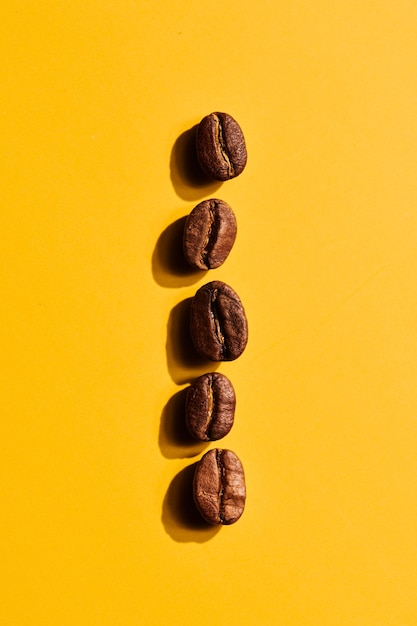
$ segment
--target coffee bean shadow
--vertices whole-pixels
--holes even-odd
[[[187,428],[185,420],[185,410],[186,396],[188,391],[188,387],[173,395],[169,400],[162,411],[159,435],[159,447],[164,457],[169,459],[180,458],[190,458],[202,453],[209,443],[201,442],[192,438]]]
[[[202,198],[203,196],[210,195],[220,187],[222,183],[214,180],[210,178],[204,173],[199,164],[196,151],[196,133],[198,125],[195,126],[181,134],[175,142],[171,151],[170,166],[170,173],[173,186],[178,196],[183,199],[189,201],[194,201]]]
[[[220,531],[220,526],[208,524],[200,515],[194,502],[193,495],[193,479],[197,462],[181,470],[171,482],[168,488],[163,502],[162,511],[162,523],[168,535],[177,542],[192,542],[203,543],[213,538]]]
[[[198,376],[211,371],[215,371],[219,365],[202,357],[196,350],[193,344],[190,331],[190,309],[192,298],[187,298],[174,306],[169,315],[167,329],[166,349],[167,363],[168,370],[173,381],[177,384],[183,384],[191,382]]]
[[[185,222],[187,216],[183,216],[171,224],[162,232],[158,239],[153,252],[152,259],[152,271],[154,279],[160,286],[167,287],[176,288],[193,284],[199,280],[205,273],[205,271],[193,269],[186,260],[183,251],[183,234]]]

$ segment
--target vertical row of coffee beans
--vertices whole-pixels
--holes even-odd
[[[201,286],[191,301],[190,322],[190,332],[195,349],[206,359],[213,362],[232,361],[238,358],[245,349],[248,337],[248,327],[244,308],[238,295],[230,286],[218,279]],[[193,484],[193,494],[196,505],[203,518],[211,524],[231,525],[240,518],[245,507],[246,493],[244,469],[238,456],[232,450],[215,448],[207,452],[196,465]],[[237,232],[236,217],[231,207],[224,200],[213,198],[202,202],[195,207],[186,219],[183,237],[183,251],[188,263],[194,268],[205,270],[218,268],[227,258],[234,244]],[[203,442],[219,440],[229,432],[234,422],[236,398],[232,382],[224,375],[217,372],[209,372],[195,379],[187,391],[185,415],[187,427],[192,437]],[[211,179],[226,181],[240,175],[246,166],[247,156],[245,140],[241,128],[233,117],[225,113],[215,112],[203,118],[196,131],[196,148],[198,160],[202,169]]]

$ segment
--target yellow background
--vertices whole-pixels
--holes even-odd
[[[113,0],[3,0],[1,9],[0,134],[1,347],[1,584],[0,621],[2,626],[265,625],[302,626],[408,626],[417,623],[417,243],[417,5],[410,0],[248,0],[240,2]],[[236,386],[237,404],[235,427],[220,444],[237,452],[245,467],[248,497],[244,516],[233,527],[206,530],[190,525],[183,504],[192,466],[210,446],[187,445],[181,436],[183,390],[194,377],[208,369],[190,359],[184,325],[187,303],[198,287],[213,278],[227,281],[242,297],[249,323],[249,344],[239,360],[218,366]],[[175,250],[181,219],[202,199],[214,196],[230,202],[238,218],[238,238],[224,266],[207,274],[182,273]],[[229,112],[240,122],[248,144],[248,166],[240,177],[222,184],[200,184],[187,169],[188,132],[204,115],[217,110]]]

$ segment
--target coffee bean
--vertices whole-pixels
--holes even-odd
[[[212,361],[230,361],[239,357],[245,349],[248,338],[247,320],[243,306],[238,296],[231,287],[221,281],[213,281],[201,287],[196,293],[191,303],[190,312],[190,332],[196,350],[203,356]]]
[[[214,372],[205,374],[196,379],[189,388],[187,392],[185,413],[187,426],[190,433],[194,438],[203,441],[212,441],[217,440],[225,436],[233,426],[236,401],[234,389],[229,379],[221,373]]]
[[[185,257],[190,265],[199,269],[204,270],[217,268],[224,262],[232,248],[235,241],[237,230],[236,218],[232,209],[226,202],[218,199],[211,199],[200,202],[191,212],[186,219],[183,237],[183,248]]]
[[[208,176],[217,180],[224,181],[231,179],[239,175],[246,166],[247,154],[245,140],[241,128],[234,118],[225,113],[216,112],[208,115],[202,119],[197,129],[196,142],[197,154],[201,167]]]
[[[229,525],[237,521],[241,516],[244,510],[246,497],[246,492],[244,470],[241,462],[233,451],[222,449],[212,449],[203,456],[196,467],[193,484],[193,491],[195,503],[203,518],[209,523]]]

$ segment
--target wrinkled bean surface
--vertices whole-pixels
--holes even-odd
[[[217,180],[224,181],[231,179],[239,175],[246,166],[247,158],[246,144],[242,130],[234,118],[226,113],[216,112],[208,115],[202,119],[197,129],[196,142],[197,156],[203,171],[209,176]]]
[[[196,350],[203,356],[212,361],[230,361],[239,357],[246,347],[248,338],[247,320],[243,306],[237,294],[232,288],[222,281],[213,281],[201,287],[195,295],[191,303],[190,322],[190,332]]]
[[[212,441],[217,440],[225,436],[233,426],[236,402],[234,389],[229,379],[221,373],[214,372],[205,374],[196,379],[188,389],[186,400],[186,424],[191,435],[196,439],[203,441]]]
[[[197,507],[204,519],[211,524],[221,524],[228,525],[237,521],[241,516],[244,510],[246,498],[246,491],[244,470],[241,462],[235,453],[229,450],[221,449],[213,449],[206,453],[198,463],[195,472],[193,486],[194,499]]]
[[[226,202],[218,199],[210,199],[201,202],[194,208],[188,216],[185,224],[183,238],[183,247],[185,258],[191,266],[203,270],[213,269],[218,267],[225,261],[231,250],[235,241],[237,230],[237,225],[234,212]]]

